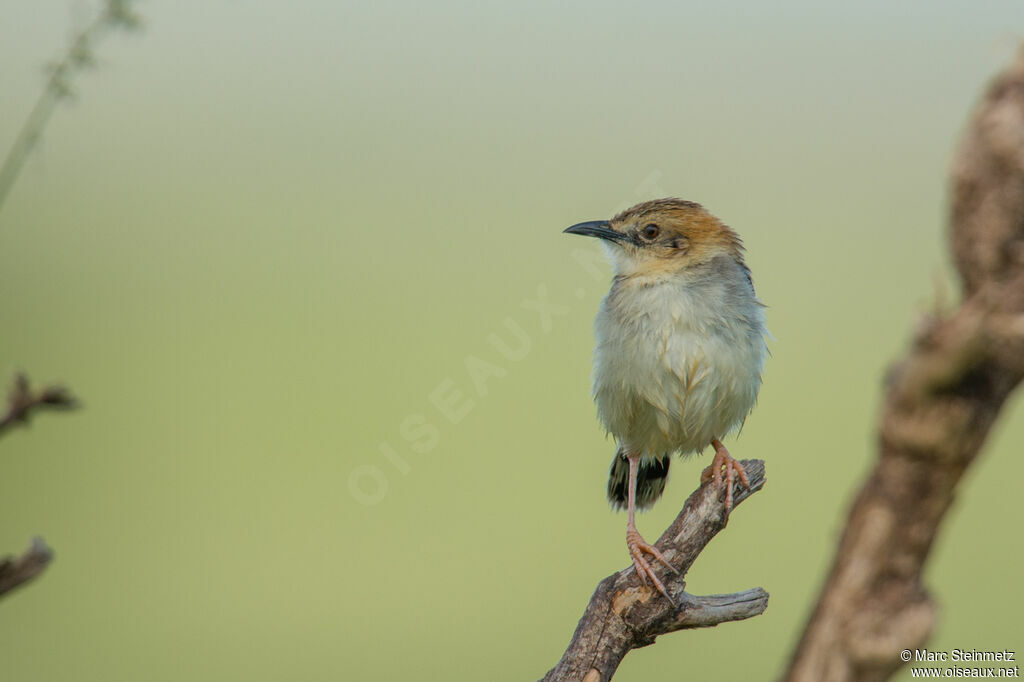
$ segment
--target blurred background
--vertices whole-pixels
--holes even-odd
[[[16,370],[72,386],[85,408],[69,415],[46,415],[0,441],[0,553],[19,552],[39,533],[58,554],[42,578],[0,602],[4,680],[536,680],[558,660],[598,579],[627,565],[623,515],[610,512],[603,493],[614,444],[602,434],[589,396],[593,317],[610,275],[595,246],[560,233],[573,222],[604,217],[641,200],[670,195],[699,201],[740,232],[775,338],[759,404],[730,448],[737,457],[767,459],[768,483],[700,557],[687,579],[690,591],[703,595],[763,586],[772,594],[769,610],[754,620],[670,636],[627,657],[616,679],[770,680],[780,672],[823,579],[851,494],[870,461],[883,371],[943,289],[957,296],[944,245],[947,165],[960,130],[985,83],[1015,52],[1024,24],[1021,2],[699,3],[378,3],[154,1],[137,4],[144,30],[108,37],[97,49],[98,66],[75,80],[77,99],[60,107],[0,213],[0,368],[5,385]],[[1024,406],[1019,395],[1005,413],[944,526],[926,576],[943,609],[931,649],[1021,649],[1020,592],[1006,589],[1024,560],[1020,507],[1006,483],[1023,477]],[[0,0],[0,148],[13,139],[44,83],[43,68],[99,5],[66,0]],[[656,539],[697,484],[705,459],[675,464],[664,500],[638,521],[645,536]]]

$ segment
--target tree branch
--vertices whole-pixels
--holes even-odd
[[[676,519],[655,544],[679,574],[659,570],[660,577],[676,604],[671,604],[652,587],[642,585],[632,566],[606,578],[599,583],[561,660],[544,678],[544,682],[564,681],[605,682],[611,679],[621,661],[630,650],[652,644],[658,636],[684,629],[715,626],[721,623],[749,618],[760,614],[767,608],[768,593],[759,587],[728,595],[694,596],[685,592],[685,576],[690,567],[709,542],[729,522],[724,513],[724,493],[710,482],[701,486],[689,497]],[[765,482],[764,462],[757,460],[743,460],[750,482],[750,491],[738,483],[734,486],[734,508],[763,487]]]
[[[48,67],[49,76],[42,92],[0,166],[0,209],[4,203],[26,161],[37,143],[58,103],[72,95],[71,80],[76,72],[94,64],[93,47],[105,31],[111,28],[136,29],[140,24],[140,19],[131,7],[131,0],[107,0],[102,10],[92,22],[74,35],[64,56]]]
[[[921,582],[922,570],[962,474],[977,456],[1007,397],[1024,377],[1024,49],[1015,64],[992,83],[970,123],[953,163],[951,234],[953,254],[963,284],[964,298],[958,309],[947,315],[936,314],[921,321],[909,352],[890,370],[878,434],[878,460],[853,503],[830,573],[784,679],[794,682],[848,682],[886,679],[900,667],[899,651],[923,647],[935,624],[938,610]]]
[[[17,375],[8,396],[8,409],[0,418],[0,436],[16,425],[28,423],[30,416],[40,409],[68,410],[77,407],[77,402],[66,389],[60,386],[52,385],[32,392],[27,376],[22,373]],[[15,588],[35,578],[42,573],[53,557],[53,553],[41,538],[36,537],[29,549],[21,557],[15,558],[10,556],[0,559],[0,597]]]
[[[44,570],[53,558],[53,553],[41,538],[36,537],[29,548],[22,556],[17,558],[10,556],[0,559],[0,596],[1,596],[39,576]]]
[[[37,391],[32,391],[27,376],[21,372],[16,377],[8,396],[8,409],[0,418],[0,436],[16,425],[28,423],[31,415],[41,410],[69,410],[77,407],[78,403],[65,387],[54,385],[47,386]]]

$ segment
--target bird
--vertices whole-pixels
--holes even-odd
[[[650,583],[671,602],[671,597],[654,571],[648,556],[677,572],[658,549],[644,540],[635,523],[635,511],[649,508],[663,494],[673,453],[685,457],[711,446],[715,454],[710,466],[702,472],[702,481],[725,487],[724,511],[727,516],[733,505],[733,489],[736,479],[749,489],[747,473],[721,442],[725,436],[740,429],[757,401],[768,351],[763,303],[757,298],[739,234],[697,203],[673,197],[642,202],[608,219],[576,223],[563,232],[601,239],[613,270],[612,286],[600,305],[594,324],[595,335],[593,393],[600,421],[618,444],[610,469],[607,494],[613,509],[627,509],[627,548],[642,584]]]

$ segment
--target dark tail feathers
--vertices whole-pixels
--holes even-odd
[[[667,454],[648,460],[642,460],[638,469],[636,499],[637,509],[648,509],[663,493],[666,483],[671,457]],[[627,506],[629,462],[620,449],[616,454],[611,465],[607,493],[611,505],[616,509],[625,509]]]

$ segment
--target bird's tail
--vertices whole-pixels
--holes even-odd
[[[637,509],[645,509],[651,506],[663,493],[666,484],[671,458],[667,453],[650,459],[642,459],[639,465],[637,477],[636,503]],[[614,509],[626,509],[628,502],[628,485],[629,463],[623,451],[619,450],[616,454],[611,465],[607,491],[608,499]]]

